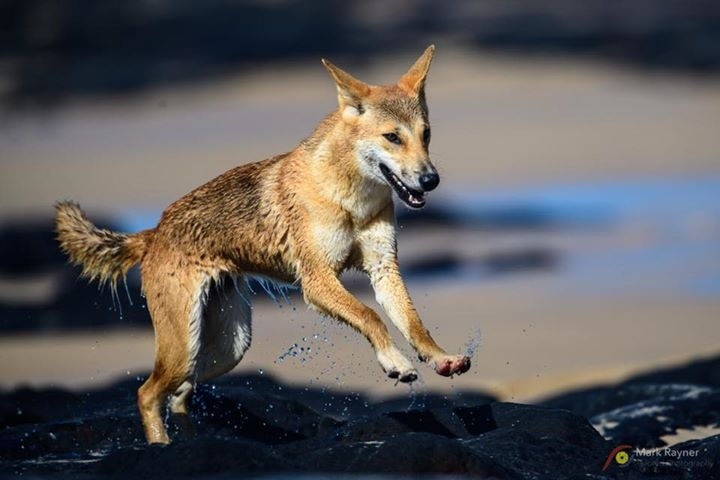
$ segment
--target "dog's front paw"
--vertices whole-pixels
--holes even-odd
[[[410,383],[414,381],[418,378],[418,373],[409,361],[395,348],[391,347],[390,349],[378,353],[378,359],[383,369],[390,378],[396,379],[400,382],[406,383]]]
[[[470,357],[461,355],[456,355],[452,356],[444,356],[434,360],[434,367],[437,374],[444,376],[448,376],[459,375],[468,371],[471,365]]]
[[[400,382],[407,383],[413,382],[418,379],[418,375],[417,370],[413,369],[402,371],[396,370],[391,370],[386,372],[389,378],[396,379]]]

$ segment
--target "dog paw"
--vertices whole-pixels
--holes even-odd
[[[383,369],[389,377],[404,383],[410,383],[414,381],[418,378],[418,374],[412,365],[395,347],[382,352],[378,352],[378,359]]]
[[[448,376],[459,375],[468,371],[471,365],[470,357],[461,355],[455,355],[453,356],[444,356],[439,358],[434,361],[434,367],[437,374],[444,376]]]
[[[401,372],[397,370],[391,370],[386,372],[389,378],[396,379],[400,382],[406,383],[410,383],[418,379],[418,372],[414,369]]]

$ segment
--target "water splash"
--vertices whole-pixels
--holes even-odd
[[[262,277],[257,277],[255,279],[265,292],[270,297],[277,307],[282,307],[282,304],[278,301],[276,293],[273,287],[274,283]]]
[[[281,363],[288,359],[296,359],[303,364],[315,358],[315,357],[322,349],[321,347],[315,346],[315,342],[320,340],[320,333],[311,334],[311,337],[303,336],[301,340],[293,344],[277,357],[275,363]],[[326,337],[322,337],[326,340]]]
[[[239,296],[248,307],[252,308],[252,305],[250,299],[245,296],[243,292],[244,291],[241,291],[238,285],[238,277],[234,275],[231,276],[233,283],[233,285],[237,295]],[[246,283],[247,285],[247,281],[246,279]]]
[[[269,296],[276,306],[281,307],[285,304],[291,307],[295,310],[295,307],[288,295],[289,290],[296,290],[298,287],[294,285],[279,283],[269,278],[261,276],[248,276],[250,277],[245,277],[247,288],[254,295],[256,295],[256,291],[251,287],[251,280],[257,282],[265,293]]]
[[[295,307],[294,305],[288,296],[288,293],[291,287],[285,286],[286,285],[275,284],[275,286],[279,293],[285,303],[286,304],[294,309]]]
[[[117,284],[110,284],[110,290],[112,302],[113,310],[117,310],[119,313],[119,317],[122,321],[123,317],[123,313],[121,301],[119,293],[117,290]]]
[[[295,343],[291,346],[283,353],[276,359],[275,363],[282,363],[283,361],[289,357],[297,357],[299,353],[299,347],[297,343]]]
[[[465,343],[466,353],[467,356],[472,358],[479,349],[481,345],[482,336],[481,333],[481,329],[477,328],[473,334],[469,338],[467,342]]]
[[[413,408],[415,405],[417,401],[417,392],[412,382],[408,384],[409,390],[409,394],[410,402],[405,410],[406,413],[410,412]]]
[[[134,306],[130,293],[127,281],[127,277],[123,277],[123,281],[124,287],[128,300],[130,306]]]

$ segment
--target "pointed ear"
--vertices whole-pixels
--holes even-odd
[[[362,114],[364,110],[363,105],[363,101],[370,91],[370,86],[352,76],[325,59],[321,59],[323,64],[329,72],[335,81],[338,93],[338,98],[339,106],[343,109],[346,107],[351,107],[357,111],[357,114]]]
[[[398,83],[400,87],[413,94],[418,95],[422,93],[425,85],[425,81],[435,50],[435,45],[430,45],[407,72],[403,75]]]

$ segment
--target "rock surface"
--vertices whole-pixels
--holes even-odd
[[[447,474],[462,478],[537,479],[593,478],[720,478],[720,434],[720,391],[712,374],[720,368],[720,358],[681,368],[635,378],[616,386],[602,386],[556,396],[533,406],[500,402],[485,394],[462,392],[450,398],[439,395],[421,395],[372,403],[360,395],[347,396],[332,392],[281,385],[266,376],[230,377],[211,386],[201,386],[192,403],[196,432],[189,434],[168,421],[175,442],[168,446],[146,446],[135,409],[134,393],[141,379],[122,382],[103,390],[75,393],[58,390],[19,390],[0,394],[0,476],[127,478],[212,477],[252,474],[371,474],[386,478],[403,474]],[[630,445],[628,462],[621,466],[610,453],[619,445]],[[704,439],[678,440],[679,432],[705,432]]]

